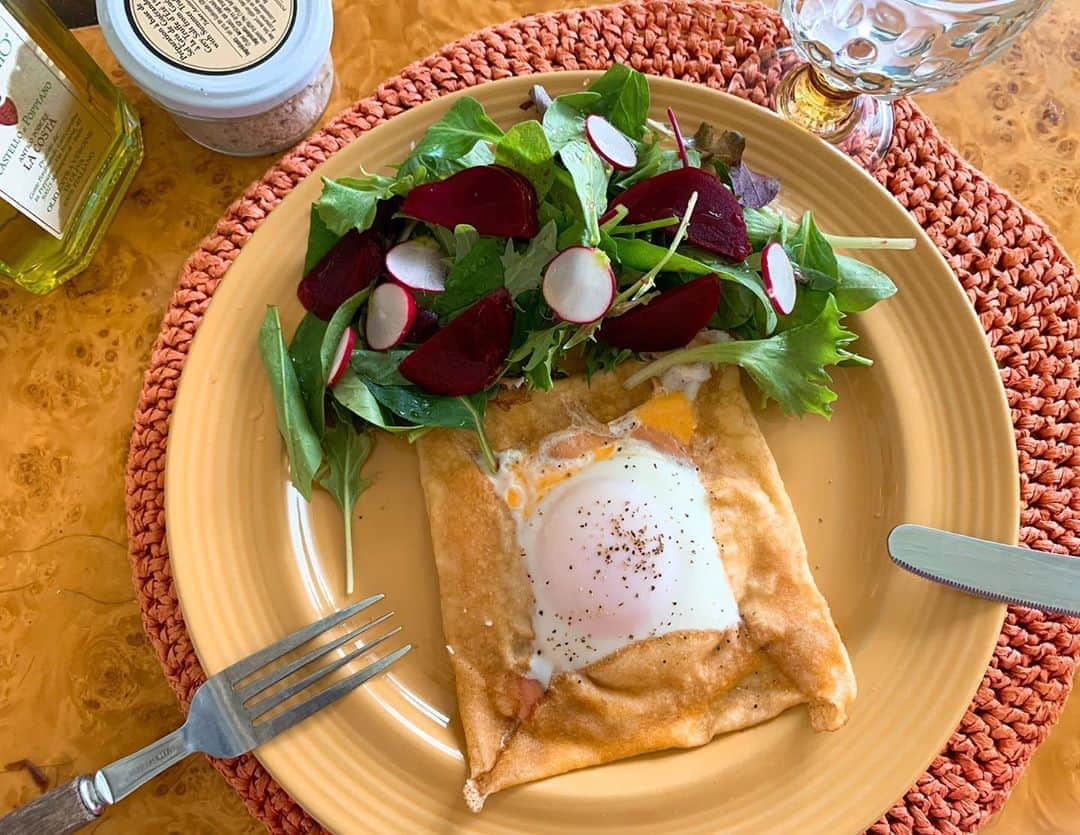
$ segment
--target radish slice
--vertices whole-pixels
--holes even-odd
[[[390,349],[404,340],[415,319],[417,307],[411,291],[399,284],[391,282],[380,285],[373,291],[369,301],[366,320],[365,335],[368,344],[372,349],[381,351]]]
[[[564,321],[580,324],[588,324],[600,319],[611,306],[616,290],[616,281],[608,257],[598,249],[582,246],[574,246],[560,252],[549,263],[545,271],[542,288],[544,298],[558,317]]]
[[[592,147],[601,158],[619,170],[630,170],[637,164],[637,156],[634,146],[628,138],[605,118],[595,114],[587,117],[585,121],[585,128],[587,137]]]
[[[386,269],[400,283],[414,290],[436,293],[444,292],[447,271],[440,252],[434,242],[426,239],[414,239],[397,245],[388,251],[386,257]]]
[[[796,303],[797,291],[793,267],[789,257],[782,245],[773,241],[762,250],[762,274],[766,293],[777,313],[787,315],[791,313]]]
[[[331,364],[331,371],[327,386],[332,387],[337,384],[344,374],[348,366],[350,357],[356,341],[357,335],[353,327],[347,327],[340,340]]]

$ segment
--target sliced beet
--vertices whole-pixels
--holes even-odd
[[[690,243],[736,261],[745,260],[752,251],[741,207],[736,197],[713,175],[699,168],[688,167],[671,170],[643,180],[632,186],[612,201],[606,219],[619,204],[629,210],[624,222],[628,224],[638,224],[673,216],[682,216],[692,194],[697,191],[698,199],[687,230],[686,240]],[[673,228],[663,231],[669,236],[674,234]]]
[[[482,391],[497,379],[503,368],[509,353],[513,322],[513,306],[510,294],[505,288],[500,288],[481,299],[418,347],[401,362],[399,370],[405,378],[430,393],[448,396],[460,396]]]
[[[344,235],[323,257],[301,281],[297,290],[298,298],[306,309],[322,320],[329,321],[340,305],[356,293],[370,285],[383,272],[384,256],[383,245],[378,235],[371,230],[361,233],[353,229]]]
[[[616,347],[650,352],[671,350],[685,346],[703,329],[718,307],[721,293],[719,280],[714,275],[708,275],[663,292],[647,304],[636,307],[619,316],[605,319],[597,335],[600,340]]]
[[[434,312],[425,308],[418,308],[411,328],[405,338],[406,342],[415,344],[424,342],[432,336],[439,330],[438,317]]]
[[[482,235],[523,238],[532,238],[539,232],[538,203],[535,189],[526,178],[503,166],[487,165],[465,169],[444,180],[418,186],[409,192],[401,207],[402,213],[424,222],[452,229],[461,224],[471,225]]]

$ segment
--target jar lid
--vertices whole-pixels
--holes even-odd
[[[314,79],[328,55],[333,27],[332,0],[96,0],[97,12],[106,42],[124,69],[149,96],[166,109],[195,117],[214,119],[240,118],[266,112],[306,87]]]

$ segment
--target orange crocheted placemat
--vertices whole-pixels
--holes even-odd
[[[155,346],[134,421],[127,478],[127,510],[133,575],[146,628],[167,677],[185,708],[204,676],[186,631],[169,566],[163,502],[165,450],[176,389],[190,342],[225,271],[262,220],[302,178],[357,135],[421,102],[493,79],[542,71],[603,68],[616,61],[653,73],[725,89],[750,52],[787,39],[776,14],[766,8],[723,2],[671,0],[542,14],[477,32],[406,68],[289,153],[231,207],[185,265]],[[1080,554],[1080,487],[1073,474],[1078,461],[1080,405],[1078,334],[1080,288],[1075,270],[1043,224],[957,155],[914,104],[900,101],[893,147],[876,175],[940,247],[978,313],[1000,368],[1014,423],[1023,501],[1021,540],[1031,548]],[[876,833],[971,832],[999,809],[1062,709],[1080,652],[1080,620],[1011,607],[991,662],[960,727],[918,782],[870,830]],[[310,832],[321,828],[272,779],[252,755],[214,763],[258,819],[274,832]],[[769,91],[751,81],[745,94],[759,102]]]

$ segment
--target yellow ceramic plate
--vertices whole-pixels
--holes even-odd
[[[744,132],[754,166],[782,178],[782,202],[792,211],[812,207],[822,229],[838,233],[917,237],[916,251],[867,256],[898,281],[899,296],[854,319],[860,351],[877,361],[872,369],[838,370],[836,417],[791,419],[769,410],[760,417],[804,530],[814,571],[854,661],[860,692],[847,727],[833,735],[812,733],[803,708],[691,751],[672,751],[577,772],[495,795],[479,817],[466,811],[460,792],[466,773],[451,674],[441,632],[436,580],[415,456],[405,442],[381,436],[369,468],[376,485],[359,500],[355,530],[360,595],[384,591],[417,649],[387,675],[257,751],[269,771],[307,810],[333,831],[610,832],[853,832],[869,824],[907,789],[949,737],[978,686],[1002,622],[1004,608],[919,580],[890,565],[885,536],[896,522],[917,522],[1007,542],[1016,541],[1019,485],[1010,422],[998,374],[976,318],[943,258],[899,205],[845,157],[760,108],[703,87],[651,78],[655,116],[671,105],[687,126],[706,119]],[[309,508],[291,488],[256,341],[266,303],[279,304],[288,333],[303,313],[294,293],[303,262],[310,204],[320,193],[320,177],[310,176],[268,217],[231,268],[199,330],[183,374],[168,447],[166,502],[171,561],[190,635],[208,674],[344,604],[340,517],[327,494],[318,494]],[[458,96],[451,96],[403,114],[356,140],[316,172],[329,177],[377,170],[399,159]],[[470,91],[504,127],[523,117],[518,105],[536,81],[559,93],[582,87],[590,73],[564,73],[503,81]]]

